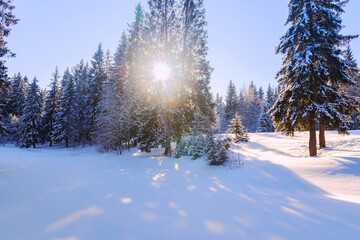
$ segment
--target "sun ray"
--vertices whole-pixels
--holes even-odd
[[[156,81],[167,81],[169,78],[171,71],[171,70],[168,65],[167,65],[163,63],[157,63],[154,67],[153,73]]]

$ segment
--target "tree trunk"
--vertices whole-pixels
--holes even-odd
[[[122,155],[122,141],[118,141],[118,147],[117,145],[118,149],[119,155]]]
[[[310,125],[310,132],[309,147],[309,151],[310,157],[318,155],[317,154],[317,149],[316,132],[316,124],[313,122],[311,122]]]
[[[52,146],[52,141],[50,139],[49,144],[51,148]]]
[[[170,156],[171,158],[171,143],[169,143],[167,147],[165,149],[165,153],[163,153],[167,156]]]
[[[325,129],[324,125],[320,120],[319,129],[319,141],[320,149],[322,149],[326,147],[325,133]]]
[[[34,142],[33,144],[33,148],[36,148],[36,144]]]
[[[69,144],[69,143],[68,139],[65,139],[66,144],[66,148],[68,148]]]

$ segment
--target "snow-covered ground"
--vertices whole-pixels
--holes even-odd
[[[250,142],[237,144],[232,149],[232,156],[236,161],[240,159],[244,165],[240,167],[209,167],[204,159],[193,161],[187,158],[175,159],[163,157],[158,153],[145,154],[135,151],[119,156],[112,153],[99,153],[93,148],[65,149],[59,148],[19,149],[15,147],[0,147],[0,240],[28,239],[33,240],[50,239],[64,240],[149,239],[253,239],[257,240],[308,239],[360,239],[360,132],[354,132],[349,136],[340,136],[333,132],[327,132],[328,148],[320,151],[320,157],[307,158],[307,147],[308,135],[301,133],[292,138],[285,137],[280,134],[250,134]]]

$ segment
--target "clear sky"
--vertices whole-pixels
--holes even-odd
[[[8,60],[9,74],[20,72],[32,79],[36,75],[43,89],[49,84],[52,73],[57,65],[62,73],[68,67],[72,67],[82,59],[89,61],[97,48],[98,44],[102,43],[104,48],[114,52],[123,31],[127,28],[127,24],[134,20],[134,8],[139,1],[147,10],[146,0],[30,0],[14,0],[13,3],[16,7],[15,14],[21,21],[15,26],[8,40],[10,49],[17,54],[16,58]],[[209,38],[209,59],[214,69],[212,80],[212,89],[214,93],[225,94],[229,80],[232,79],[238,87],[247,86],[252,80],[257,86],[261,85],[265,87],[269,84],[276,84],[274,77],[281,65],[281,55],[275,55],[275,50],[280,38],[286,31],[284,25],[288,12],[288,0],[205,0],[207,14]],[[346,27],[343,32],[347,34],[360,34],[360,0],[351,0],[345,9],[346,13],[343,16],[343,23]],[[360,58],[360,38],[351,43],[355,58]]]

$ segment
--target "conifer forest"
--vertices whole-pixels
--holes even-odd
[[[360,71],[357,60],[359,24],[348,20],[358,31],[349,34],[343,20],[350,6],[360,9],[360,4],[353,0],[283,0],[284,11],[283,30],[272,53],[282,60],[271,79],[244,82],[239,75],[214,84],[214,72],[219,61],[214,61],[209,40],[217,33],[208,29],[220,18],[234,19],[225,28],[230,30],[224,39],[236,37],[240,33],[243,38],[256,38],[253,31],[248,33],[240,26],[268,21],[260,14],[247,22],[237,22],[237,16],[216,14],[208,18],[209,5],[217,7],[224,3],[201,0],[148,0],[132,5],[118,0],[104,0],[103,5],[120,4],[119,14],[132,13],[132,20],[111,41],[118,41],[116,49],[107,50],[101,42],[88,51],[92,56],[64,69],[55,67],[48,79],[30,78],[26,71],[15,72],[10,62],[25,55],[11,37],[28,18],[22,19],[21,13],[51,9],[56,3],[26,3],[22,0],[0,0],[0,240],[28,239],[80,240],[89,239],[284,239],[360,239]],[[246,14],[248,3],[226,0],[239,9],[238,14]],[[235,47],[227,54],[246,59]],[[95,18],[116,18],[109,13],[101,16],[100,6]],[[221,59],[231,69],[239,63]],[[262,58],[260,48],[248,50]],[[81,30],[77,34],[68,35],[70,39],[80,38]],[[20,46],[35,39],[20,39]],[[91,11],[92,2],[81,0]],[[220,92],[218,85],[226,86],[226,92]],[[266,66],[257,66],[259,72],[263,72]],[[27,69],[19,64],[16,69]],[[82,21],[88,27],[93,23]],[[37,25],[44,28],[46,22]]]

